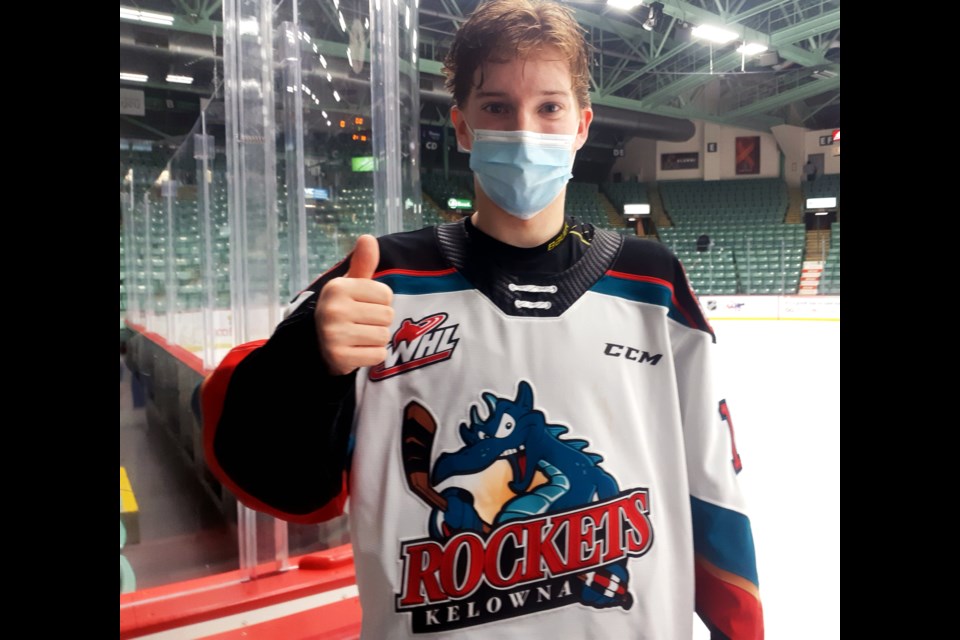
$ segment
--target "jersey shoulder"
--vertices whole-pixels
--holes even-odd
[[[680,260],[671,249],[659,242],[641,237],[624,236],[621,249],[611,267],[610,274],[622,278],[654,284],[667,288],[670,294],[669,308],[671,317],[692,328],[704,331],[715,340],[715,335]]]
[[[610,268],[614,271],[630,275],[657,278],[672,283],[676,275],[676,265],[679,261],[674,253],[666,246],[656,241],[635,236],[623,236],[623,243],[619,253]]]
[[[438,240],[436,225],[411,231],[399,232],[379,237],[378,241],[380,246],[380,260],[377,271],[404,270],[419,272],[428,272],[446,270],[451,266],[442,254]]]

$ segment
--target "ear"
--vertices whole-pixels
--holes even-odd
[[[575,150],[579,150],[583,147],[587,140],[589,132],[589,128],[594,115],[591,107],[587,107],[580,110],[580,114],[577,133],[575,140]]]
[[[458,106],[452,106],[450,112],[451,120],[454,126],[459,151],[469,151],[472,147],[472,136],[470,136],[465,119],[462,112]]]

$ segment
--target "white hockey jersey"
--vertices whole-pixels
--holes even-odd
[[[255,434],[250,393],[227,393],[222,415],[207,427],[213,465],[248,504],[300,522],[328,518],[347,496],[365,638],[624,638],[657,640],[691,638],[694,608],[718,637],[762,639],[763,629],[751,530],[736,479],[740,467],[729,410],[717,388],[712,360],[714,336],[675,257],[658,243],[596,231],[585,255],[566,271],[554,275],[516,276],[475,255],[462,222],[431,229],[381,238],[381,261],[374,278],[392,287],[396,314],[386,361],[354,375],[351,388],[338,390],[337,415],[327,421],[342,424],[333,446],[349,449],[346,492],[335,499],[329,489],[315,503],[277,504],[285,483],[289,493],[309,492],[302,474],[261,492],[255,464],[240,461],[242,433]],[[230,390],[239,378],[261,379],[269,367],[266,359],[245,369],[231,366]],[[311,288],[346,270],[343,264]],[[260,397],[275,409],[281,399]],[[308,397],[294,400],[309,408]]]

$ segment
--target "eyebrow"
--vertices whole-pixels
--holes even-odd
[[[505,91],[489,91],[477,90],[474,95],[476,98],[497,97],[506,97],[510,94]],[[572,95],[572,91],[555,90],[541,91],[539,96],[568,96]]]

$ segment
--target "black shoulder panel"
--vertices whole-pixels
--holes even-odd
[[[399,269],[417,271],[435,271],[448,269],[452,266],[441,254],[437,237],[437,227],[426,227],[419,230],[395,233],[378,238],[380,249],[380,262],[377,268],[377,272]]]
[[[668,247],[658,242],[644,238],[628,236],[611,270],[620,273],[645,278],[651,278],[664,282],[672,288],[672,305],[691,327],[706,331],[715,341],[715,334],[699,303],[680,260]]]
[[[674,264],[677,260],[675,254],[666,246],[656,241],[634,236],[625,236],[623,247],[611,268],[611,270],[632,275],[647,276],[664,280],[673,283],[675,271]]]

